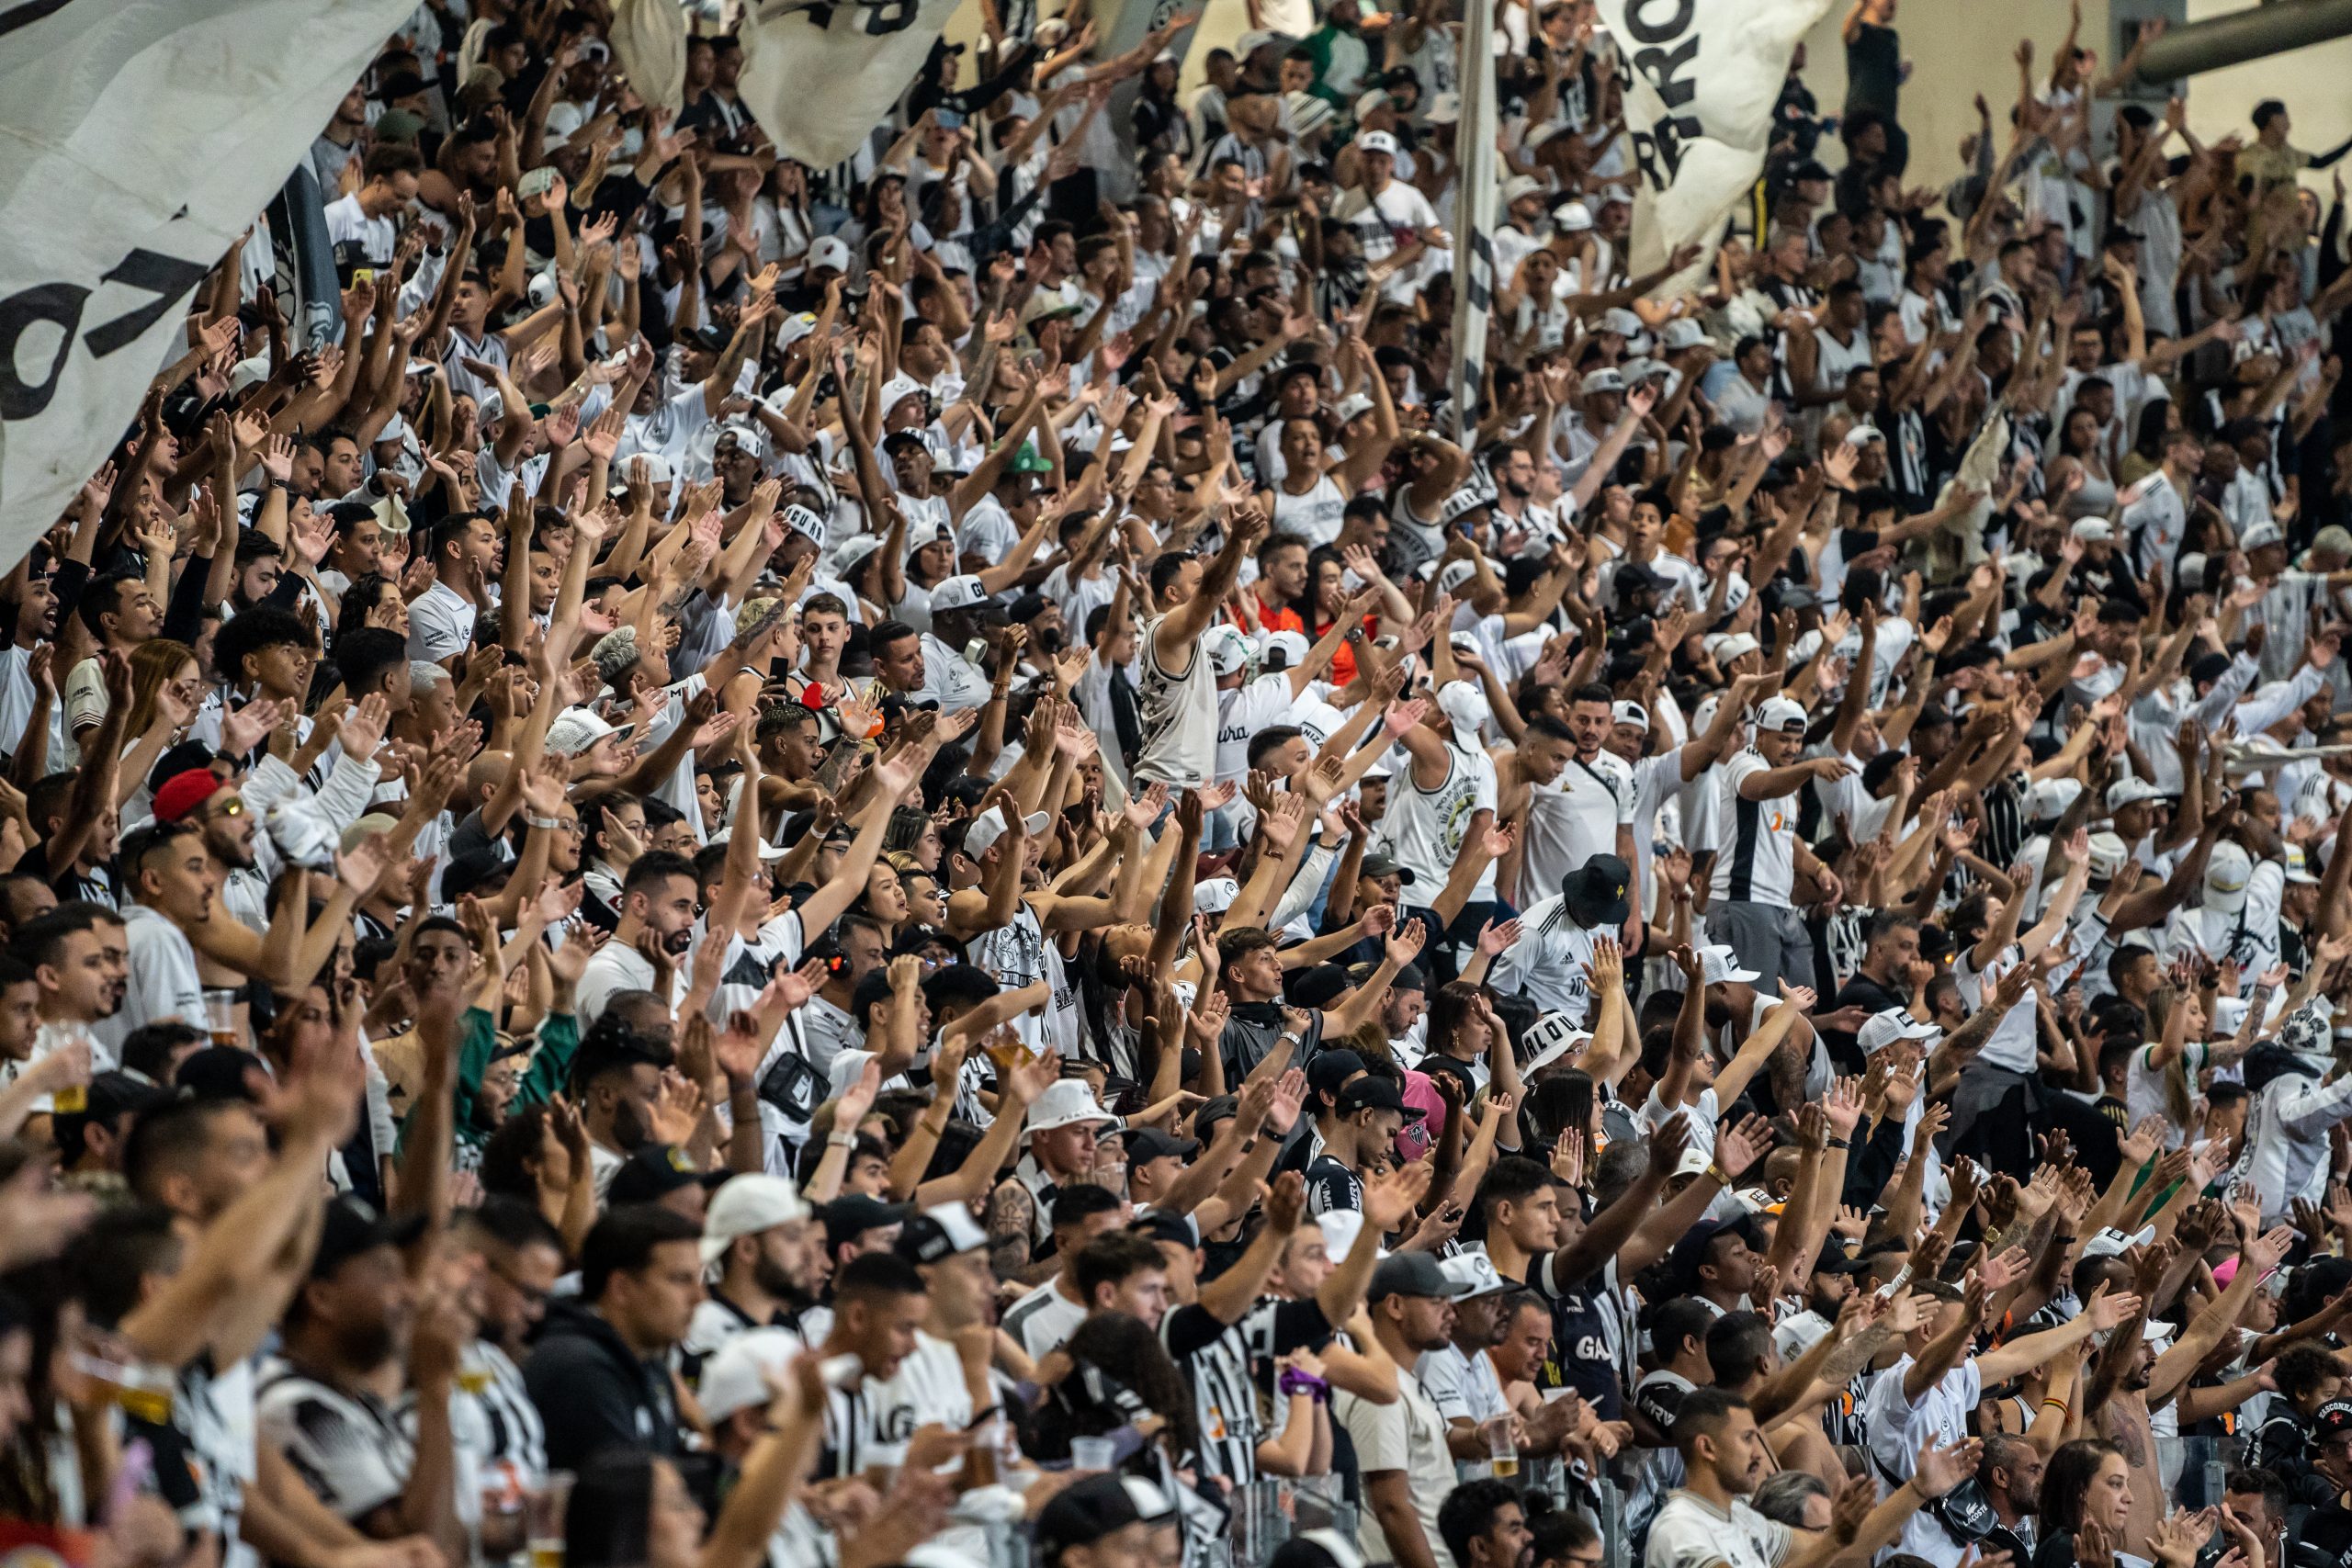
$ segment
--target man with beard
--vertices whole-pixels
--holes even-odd
[[[13,638],[6,649],[0,649],[0,746],[13,758],[25,748],[33,718],[45,710],[45,753],[52,768],[67,765],[69,739],[63,705],[58,700],[56,677],[46,654],[37,669],[33,650],[55,641],[60,613],[51,579],[53,563],[45,548],[37,547],[26,569]],[[109,693],[110,706],[121,700]]]
[[[1820,1249],[1806,1284],[1806,1311],[1782,1318],[1773,1328],[1774,1343],[1784,1362],[1797,1359],[1831,1329],[1840,1310],[1855,1290],[1855,1278],[1867,1265],[1833,1246]]]
[[[1986,1501],[1998,1521],[1985,1539],[1984,1551],[2008,1551],[2014,1562],[2030,1562],[2035,1549],[2040,1490],[2046,1455],[2032,1442],[2017,1435],[1996,1433],[1986,1437],[1977,1476]]]
[[[573,1065],[573,1089],[586,1132],[596,1191],[601,1201],[628,1156],[652,1137],[652,1104],[661,1089],[662,1074],[675,1062],[670,1044],[632,1027],[627,1019],[639,1010],[624,1004],[625,998],[645,998],[649,1011],[660,1007],[659,1000],[640,992],[616,994],[607,1012],[588,1032]]]
[[[1488,1472],[1489,1448],[1484,1427],[1487,1421],[1510,1412],[1488,1350],[1499,1340],[1504,1309],[1517,1298],[1514,1285],[1502,1279],[1484,1254],[1465,1251],[1440,1264],[1448,1279],[1467,1289],[1455,1299],[1451,1343],[1424,1352],[1413,1371],[1423,1390],[1447,1423],[1449,1447],[1465,1481]]]
[[[1497,1479],[1472,1480],[1454,1489],[1440,1507],[1437,1516],[1439,1530],[1456,1568],[1533,1568],[1533,1546],[1518,1494],[1510,1484]]]
[[[885,1402],[875,1397],[876,1386],[895,1380],[916,1348],[922,1325],[929,1316],[928,1292],[917,1267],[892,1252],[869,1252],[850,1259],[836,1277],[833,1322],[819,1350],[823,1359],[855,1356],[863,1373],[863,1384],[828,1389],[823,1455],[817,1465],[820,1478],[861,1475],[870,1464],[895,1465],[907,1459],[911,1428],[901,1432],[888,1423]]]
[[[175,1020],[207,1029],[209,1021],[193,947],[185,930],[209,918],[218,890],[220,877],[199,831],[191,824],[156,821],[130,834],[124,840],[119,863],[127,892],[135,901],[123,908],[130,969],[123,1001],[114,1020],[110,1056],[129,1031],[149,1023]]]
[[[970,1427],[977,1414],[999,1403],[991,1383],[990,1362],[996,1339],[995,1281],[989,1257],[987,1235],[962,1203],[944,1203],[922,1210],[907,1220],[893,1248],[900,1258],[914,1264],[923,1284],[926,1315],[914,1336],[914,1347],[887,1381],[865,1391],[880,1410],[887,1431],[902,1439],[929,1426],[960,1432]]]
[[[1747,1506],[1747,1496],[1763,1479],[1769,1456],[1747,1400],[1715,1387],[1692,1390],[1674,1421],[1674,1444],[1690,1483],[1669,1495],[1652,1523],[1643,1568],[1817,1568],[1848,1552],[1865,1557],[1890,1542],[1917,1508],[1956,1487],[1976,1461],[1978,1445],[1972,1439],[1940,1449],[1931,1442],[1919,1449],[1917,1475],[1875,1506],[1870,1503],[1875,1490],[1867,1481],[1849,1481],[1839,1494],[1827,1531],[1801,1530],[1775,1523]]]
[[[801,1317],[815,1303],[828,1270],[827,1258],[808,1207],[791,1182],[771,1174],[736,1175],[711,1196],[704,1221],[701,1249],[707,1270],[718,1270],[681,1346],[686,1376],[693,1382],[708,1359],[737,1336],[754,1329],[780,1329],[805,1345]]]
[[[1453,1490],[1455,1476],[1445,1420],[1416,1375],[1400,1375],[1397,1401],[1380,1405],[1344,1390],[1333,1400],[1333,1420],[1347,1430],[1358,1456],[1365,1500],[1357,1540],[1366,1561],[1391,1560],[1402,1568],[1449,1568],[1440,1547],[1439,1503]],[[1426,1253],[1399,1251],[1378,1263],[1367,1295],[1375,1337],[1399,1369],[1416,1367],[1423,1355],[1449,1346],[1453,1325],[1453,1300],[1473,1287],[1449,1277]]]
[[[429,1223],[424,1213],[387,1219],[356,1196],[344,1195],[329,1204],[308,1280],[287,1308],[282,1369],[262,1384],[256,1402],[258,1438],[289,1460],[327,1506],[374,1540],[422,1533],[445,1541],[463,1541],[455,1514],[455,1460],[449,1405],[461,1348],[469,1335],[463,1309],[447,1296],[421,1310],[404,1249],[419,1241]]]
[[[37,1062],[59,1051],[79,1046],[88,1056],[89,1070],[103,1070],[116,1064],[99,1058],[93,1027],[119,1010],[127,983],[125,969],[107,961],[93,916],[59,909],[27,923],[17,933],[11,953],[32,969],[39,990],[38,1020],[28,1062]],[[50,1101],[46,1097],[35,1102],[36,1117],[26,1126],[25,1136],[36,1144],[46,1143]],[[24,1069],[15,1066],[8,1076]]]
[[[650,990],[673,1008],[682,997],[685,976],[679,961],[691,948],[696,911],[697,885],[692,863],[676,853],[649,852],[632,863],[623,882],[620,918],[612,938],[592,957],[581,979],[578,995],[579,1014],[583,1023],[593,1024],[605,1011],[612,997],[620,990]]]
[[[549,1465],[577,1471],[588,1460],[610,1449],[670,1457],[681,1451],[679,1415],[669,1358],[684,1337],[702,1294],[698,1226],[660,1204],[613,1209],[601,1218],[582,1245],[580,1297],[549,1303],[545,1325],[524,1372],[526,1383],[546,1423]]]
[[[523,1497],[544,1482],[547,1472],[545,1427],[524,1383],[520,1364],[566,1263],[560,1235],[531,1202],[501,1194],[463,1213],[453,1230],[453,1263],[469,1270],[475,1283],[468,1304],[476,1316],[477,1333],[461,1353],[458,1372],[462,1392],[452,1403],[453,1438],[487,1497],[495,1495],[512,1505],[504,1510],[484,1509],[481,1524],[485,1556],[495,1559],[523,1548]]]

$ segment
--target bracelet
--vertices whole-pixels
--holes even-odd
[[[526,814],[526,823],[530,828],[547,830],[559,830],[562,826],[560,819],[551,817],[544,817],[534,814]]]
[[[1851,1146],[1849,1140],[1844,1137],[1832,1136],[1826,1140],[1826,1147],[1840,1150],[1849,1150]]]
[[[2041,1403],[2043,1408],[2055,1408],[2063,1418],[2069,1416],[2071,1413],[2067,1404],[2063,1401],[2052,1398],[2045,1398]]]
[[[1703,1174],[1715,1181],[1725,1190],[1729,1190],[1733,1185],[1732,1179],[1722,1168],[1719,1164],[1711,1159],[1705,1169]]]
[[[844,1148],[854,1148],[856,1142],[856,1134],[852,1132],[835,1132],[830,1135],[827,1141],[830,1146]]]

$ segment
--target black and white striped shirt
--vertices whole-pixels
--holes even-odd
[[[1268,1380],[1258,1374],[1279,1357],[1304,1347],[1318,1349],[1330,1340],[1331,1326],[1316,1302],[1260,1301],[1231,1325],[1196,1303],[1170,1310],[1160,1324],[1161,1340],[1186,1376],[1195,1400],[1203,1473],[1238,1487],[1257,1479],[1255,1448],[1261,1435],[1258,1394]]]

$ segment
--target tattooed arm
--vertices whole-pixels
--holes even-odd
[[[1008,1179],[999,1184],[989,1199],[986,1218],[989,1258],[993,1271],[1001,1281],[1023,1276],[1030,1265],[1035,1218],[1035,1198],[1019,1180]]]

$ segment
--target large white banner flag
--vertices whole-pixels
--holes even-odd
[[[0,568],[17,562],[100,463],[135,414],[151,378],[180,346],[184,301],[280,186],[414,0],[24,0],[0,6]]]
[[[1498,209],[1497,85],[1492,41],[1492,6],[1480,0],[1466,5],[1459,58],[1462,62],[1460,119],[1454,142],[1460,152],[1453,244],[1454,310],[1449,389],[1457,439],[1466,440],[1477,423],[1476,397],[1483,386],[1487,333],[1496,279],[1492,243]]]
[[[738,89],[753,116],[786,156],[819,169],[839,163],[860,149],[905,92],[961,0],[747,0],[740,33],[745,61]]]
[[[1685,243],[1701,246],[1701,260],[1668,286],[1671,291],[1709,266],[1724,217],[1758,178],[1772,128],[1772,115],[1795,45],[1827,9],[1831,0],[1598,0],[1618,55],[1627,127],[1640,178],[1628,265],[1635,275],[1655,269]]]

